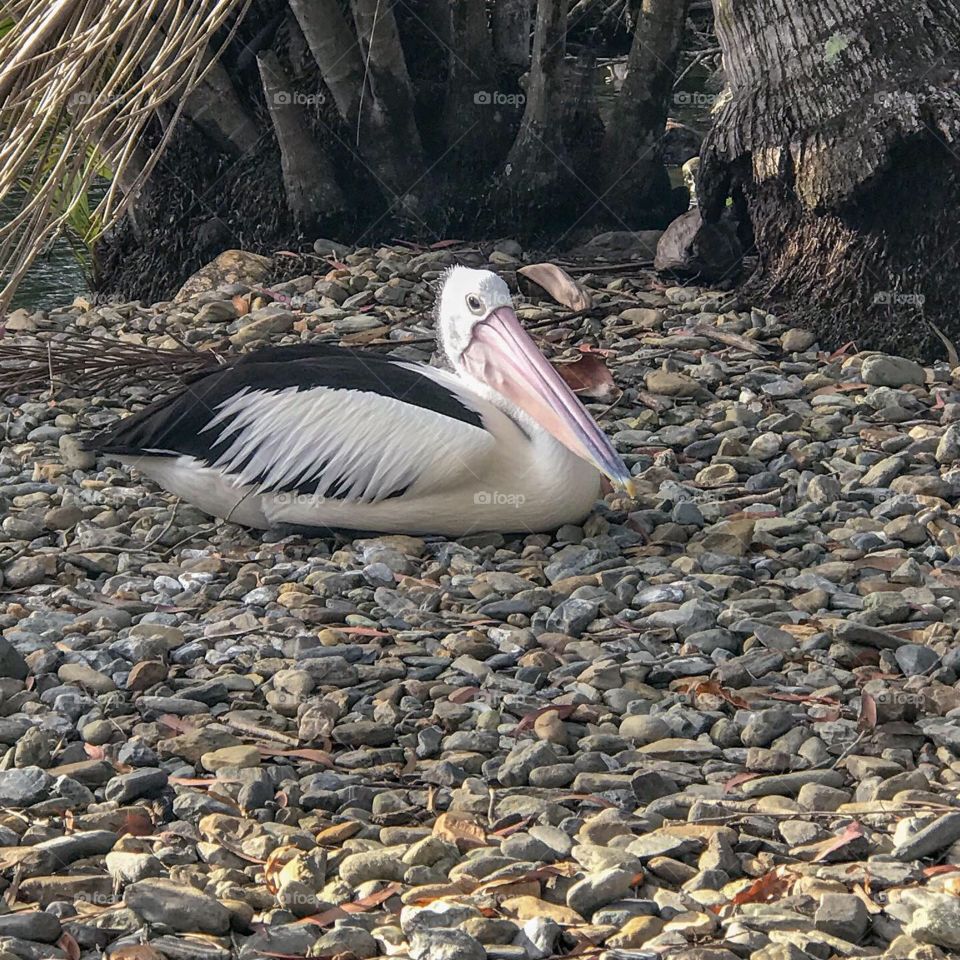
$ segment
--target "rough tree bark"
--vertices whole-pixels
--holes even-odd
[[[262,51],[257,57],[266,102],[276,135],[281,155],[281,169],[288,206],[297,226],[304,230],[318,229],[321,224],[344,209],[346,204],[330,160],[312,137],[308,128],[304,126],[299,108],[290,95],[291,82],[273,51]]]
[[[621,212],[628,219],[663,203],[670,189],[658,147],[667,118],[667,105],[676,75],[676,64],[689,0],[644,0],[628,60],[628,73],[615,106],[613,116],[604,139],[601,189],[605,203]]]
[[[960,285],[960,222],[953,214],[960,199],[958,156],[960,133],[960,2],[956,0],[891,0],[866,12],[862,0],[736,0],[714,0],[715,19],[729,91],[702,149],[698,190],[705,219],[715,221],[731,199],[752,233],[760,268],[756,279],[767,292],[801,307],[796,318],[816,329],[831,346],[853,339],[859,346],[933,355],[944,350],[928,320],[956,337],[960,332],[956,309]]]
[[[562,195],[565,189],[575,189],[575,179],[564,141],[561,118],[564,110],[563,83],[566,27],[568,0],[538,0],[531,66],[526,92],[526,103],[520,129],[507,158],[504,183],[521,209],[548,204]]]

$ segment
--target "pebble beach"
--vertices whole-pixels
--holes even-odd
[[[149,378],[101,393],[59,383],[43,393],[9,391],[0,405],[0,590],[0,960],[252,960],[305,958],[435,960],[545,960],[567,956],[622,960],[791,960],[874,957],[937,960],[960,952],[960,369],[817,343],[813,334],[728,290],[663,284],[647,269],[593,261],[565,264],[591,302],[574,311],[516,272],[527,259],[513,241],[489,247],[343,249],[320,241],[309,271],[277,284],[269,259],[241,253],[193,277],[171,302],[71,306],[10,314],[4,339],[102,337],[139,345],[234,351],[317,339],[430,361],[434,283],[450,263],[494,269],[517,291],[517,313],[549,359],[579,366],[583,398],[637,478],[638,498],[610,493],[583,523],[549,533],[476,533],[460,538],[367,535],[314,540],[217,521],[87,448],[86,437],[158,396]]]

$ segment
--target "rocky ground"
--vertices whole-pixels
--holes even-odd
[[[792,960],[879,956],[932,960],[960,949],[960,614],[960,528],[953,508],[960,491],[960,390],[948,365],[925,370],[900,357],[822,352],[810,336],[722,291],[660,287],[638,269],[578,272],[595,306],[577,315],[529,287],[519,311],[551,356],[571,359],[590,343],[620,388],[592,407],[641,481],[638,501],[609,497],[585,523],[545,535],[476,535],[458,541],[391,536],[339,541],[278,540],[210,519],[85,450],[81,436],[157,393],[147,382],[101,395],[7,396],[0,467],[3,585],[0,651],[0,960],[108,957],[123,960],[400,956],[421,960],[533,960],[554,957]],[[446,262],[487,263],[478,251],[389,248],[340,254],[344,263],[262,290],[258,262],[238,260],[231,275],[196,280],[176,303],[73,308],[9,318],[8,333],[53,330],[160,343],[256,345],[313,338],[384,342],[406,358],[430,355],[429,283]],[[506,242],[489,259],[514,284],[518,249]]]

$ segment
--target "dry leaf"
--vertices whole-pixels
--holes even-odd
[[[765,356],[768,352],[762,345],[744,336],[723,330],[706,323],[698,323],[693,326],[693,332],[732,347],[743,350],[757,356]]]
[[[876,702],[873,696],[866,692],[861,692],[861,705],[857,728],[859,732],[865,732],[874,729],[877,724],[877,707]]]
[[[587,310],[592,307],[592,299],[588,291],[561,268],[551,263],[540,263],[521,267],[517,271],[545,290],[556,302],[575,311]]]
[[[761,773],[749,772],[742,772],[732,777],[724,783],[723,790],[724,795],[730,792],[737,786],[761,776]]]
[[[141,944],[121,946],[107,954],[109,960],[165,960],[164,956],[158,952],[152,945],[146,944]]]
[[[450,813],[442,813],[434,823],[433,835],[455,844],[462,853],[471,849],[488,846],[485,830],[477,823],[464,816]]]
[[[548,864],[513,876],[501,877],[479,884],[472,892],[472,896],[482,892],[527,882],[558,877],[570,878],[577,875],[582,869],[579,864],[568,862],[553,864]],[[637,883],[642,883],[642,875],[638,875]]]
[[[390,332],[391,328],[388,324],[372,328],[345,335],[340,338],[340,344],[348,346],[353,345],[361,345],[366,344],[385,336]]]
[[[303,918],[295,923],[300,924],[310,924],[320,926],[328,926],[350,914],[362,912],[379,905],[403,889],[401,883],[392,883],[383,889],[360,899],[334,907],[322,913]]]
[[[552,705],[537,709],[523,716],[514,731],[514,735],[528,729],[532,728],[537,718],[546,713],[552,711],[556,712],[561,720],[568,718],[576,709],[576,705],[564,704]]]
[[[818,850],[811,862],[823,862],[827,856],[841,849],[852,842],[866,836],[860,823],[853,820],[838,836],[804,847],[807,851]]]
[[[79,945],[73,936],[67,932],[63,932],[56,942],[58,947],[62,950],[66,956],[67,960],[80,960],[81,956],[81,951]]]
[[[275,895],[279,888],[275,879],[287,863],[303,852],[299,847],[291,844],[285,844],[274,849],[269,855],[263,868],[264,882],[269,892]]]
[[[960,872],[960,864],[951,864],[947,863],[923,868],[922,873],[925,878],[929,878],[943,874]]]
[[[452,691],[447,698],[451,703],[460,704],[472,701],[480,692],[480,687],[468,686]]]
[[[750,903],[768,903],[779,899],[788,893],[794,882],[794,877],[787,874],[782,874],[779,869],[775,869],[758,878],[746,889],[735,895],[731,902],[737,906]]]
[[[570,362],[554,363],[554,367],[566,384],[578,395],[603,401],[611,399],[620,393],[602,357],[596,352],[580,353],[578,358]]]
[[[148,836],[152,834],[154,830],[154,824],[151,816],[147,811],[140,809],[130,809],[126,814],[123,826],[119,832],[122,834],[128,834],[132,836]]]

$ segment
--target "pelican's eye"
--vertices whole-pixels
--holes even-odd
[[[483,305],[481,300],[476,294],[471,294],[466,297],[466,304],[471,313],[478,315],[483,312]]]

